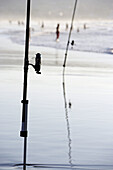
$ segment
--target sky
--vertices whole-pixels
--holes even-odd
[[[57,19],[62,20],[67,20],[71,18],[73,9],[74,7],[75,0],[31,0],[32,11],[31,16],[33,19],[38,20],[53,20]],[[93,19],[112,20],[113,18],[113,0],[78,0],[76,14],[76,18],[84,20],[85,19]],[[12,20],[22,18],[24,19],[25,18],[26,10],[26,0],[0,0],[0,19],[10,19]]]

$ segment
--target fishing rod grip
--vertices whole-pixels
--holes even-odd
[[[28,100],[22,100],[21,102],[23,105],[22,120],[22,122],[20,134],[21,137],[27,137],[28,135],[27,126],[27,122],[28,108]]]

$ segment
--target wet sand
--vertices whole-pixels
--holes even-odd
[[[69,51],[65,75],[64,84],[62,75],[63,67],[62,68],[65,51],[61,50],[41,47],[34,47],[30,46],[30,62],[34,62],[34,57],[37,51],[42,54],[41,76],[36,74],[32,67],[29,67],[28,82],[28,97],[29,101],[28,124],[28,129],[29,133],[28,144],[27,163],[35,164],[36,168],[38,163],[44,165],[48,170],[52,166],[56,169],[72,169],[72,167],[76,169],[89,169],[108,170],[112,169],[113,162],[112,158],[113,154],[112,150],[113,146],[113,81],[113,62],[112,55],[104,54]],[[24,50],[23,46],[8,43],[11,45],[6,48],[1,46],[0,53],[0,76],[1,80],[0,85],[0,92],[1,96],[0,101],[1,114],[0,125],[0,137],[1,135],[0,144],[0,167],[5,169],[9,168],[12,169],[15,164],[22,163],[23,149],[23,139],[19,137],[19,133],[21,126],[21,119],[22,113],[21,105],[23,85],[23,68]],[[72,103],[71,108],[69,108],[69,101]],[[31,164],[30,169],[34,169]]]

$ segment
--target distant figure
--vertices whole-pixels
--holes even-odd
[[[21,24],[24,25],[24,22],[22,20]]]
[[[9,23],[12,24],[12,22],[13,21],[9,20]]]
[[[66,22],[66,30],[68,30],[68,24]]]
[[[18,23],[19,26],[21,24],[19,20]]]
[[[44,28],[44,23],[42,22],[41,28]]]
[[[78,27],[77,30],[78,34],[80,31]]]
[[[59,30],[60,24],[57,24],[56,31],[56,41],[60,40],[59,39],[60,31]]]
[[[83,28],[86,29],[86,24],[85,25],[84,23]]]
[[[36,30],[33,28],[31,28],[32,32],[34,32]]]

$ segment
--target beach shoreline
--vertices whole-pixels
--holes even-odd
[[[84,52],[76,51],[72,49],[68,51],[68,55],[65,72],[65,77],[62,76],[63,70],[63,64],[65,53],[65,49],[56,48],[34,45],[30,44],[29,55],[29,62],[34,64],[35,55],[38,51],[42,56],[41,75],[37,75],[33,68],[29,66],[28,83],[28,98],[29,102],[28,113],[28,133],[29,131],[28,146],[27,163],[31,164],[30,170],[34,169],[32,163],[45,165],[46,169],[49,170],[48,164],[52,165],[56,164],[55,169],[62,169],[62,164],[64,169],[68,167],[68,169],[76,168],[83,169],[107,170],[112,170],[112,160],[113,154],[112,150],[113,142],[113,83],[113,59],[112,55],[104,53]],[[23,44],[19,44],[13,41],[8,37],[3,35],[3,37],[0,41],[0,75],[1,79],[0,88],[0,106],[1,110],[0,129],[2,129],[0,132],[1,139],[0,140],[0,169],[8,169],[6,168],[14,169],[14,166],[22,162],[23,144],[23,140],[19,135],[21,126],[22,110],[21,102],[23,93],[24,59],[25,51],[24,43]],[[69,106],[69,101],[71,104],[71,109]],[[17,169],[21,167],[16,167]]]

